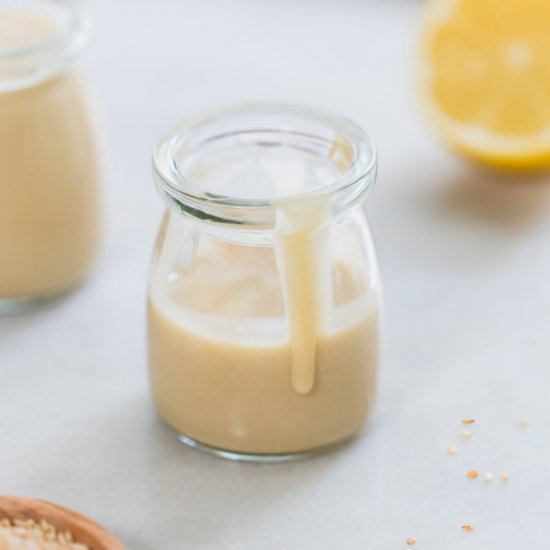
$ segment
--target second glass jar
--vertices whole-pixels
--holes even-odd
[[[98,229],[99,165],[93,119],[88,103],[88,95],[76,65],[87,40],[86,19],[79,2],[38,0],[15,2],[0,0],[0,146],[0,313],[16,311],[56,297],[75,287],[87,274],[95,257]]]

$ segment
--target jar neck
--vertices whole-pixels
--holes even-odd
[[[0,0],[0,14],[3,20],[4,34],[0,28],[0,92],[10,92],[34,86],[65,71],[79,59],[87,43],[89,26],[89,19],[86,15],[83,2],[79,0],[65,0],[53,3],[47,0],[31,0],[23,3],[6,0]]]
[[[190,122],[176,129],[163,139],[154,151],[153,168],[157,188],[171,209],[181,215],[208,223],[229,226],[238,229],[258,231],[272,231],[280,220],[281,204],[287,207],[295,203],[297,207],[315,202],[325,204],[326,221],[334,220],[363,203],[376,178],[376,156],[373,144],[361,129],[346,119],[315,110],[290,104],[259,104],[242,105],[219,112],[209,117]],[[235,172],[235,166],[230,164],[232,156],[238,158],[237,174],[223,187],[214,177],[206,180],[199,175],[209,171],[211,158],[221,152],[229,160],[226,167],[212,171],[223,180],[224,172]],[[288,181],[293,179],[292,169],[299,170],[305,189],[291,189],[291,193],[279,193],[272,190],[279,185],[284,190],[288,190]],[[252,185],[242,192],[240,179],[245,179],[242,158],[244,150],[245,165],[257,164],[257,174],[252,174]],[[278,161],[279,172],[267,173]],[[319,178],[320,167],[329,170]],[[270,190],[262,192],[262,186]]]

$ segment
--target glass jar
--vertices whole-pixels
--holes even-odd
[[[96,247],[98,207],[98,166],[92,126],[86,95],[74,65],[82,52],[86,37],[85,19],[77,2],[66,0],[38,0],[18,1],[0,0],[0,312],[10,312],[59,295],[74,287],[89,270]]]
[[[379,337],[379,281],[375,252],[362,203],[375,180],[376,164],[374,146],[360,128],[345,119],[294,105],[246,104],[181,126],[164,138],[155,149],[153,163],[157,187],[168,205],[160,230],[151,269],[148,304],[149,370],[153,398],[160,416],[177,432],[183,442],[233,459],[283,460],[341,443],[360,431],[373,405],[377,380]]]

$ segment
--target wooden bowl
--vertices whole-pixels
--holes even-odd
[[[73,536],[75,541],[88,546],[94,550],[126,550],[123,544],[118,541],[106,530],[98,524],[86,517],[73,511],[45,501],[13,496],[0,496],[0,519],[7,518],[11,520],[20,519],[31,519],[37,522],[43,519],[50,523],[59,531],[69,531]]]

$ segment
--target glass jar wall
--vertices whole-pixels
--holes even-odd
[[[186,442],[235,459],[281,460],[334,445],[360,432],[374,403],[378,367],[380,291],[376,260],[363,202],[375,179],[375,150],[365,134],[349,121],[305,108],[288,105],[259,104],[233,108],[178,128],[161,141],[154,154],[155,179],[168,207],[160,231],[151,270],[149,293],[149,370],[153,397],[159,414]]]

